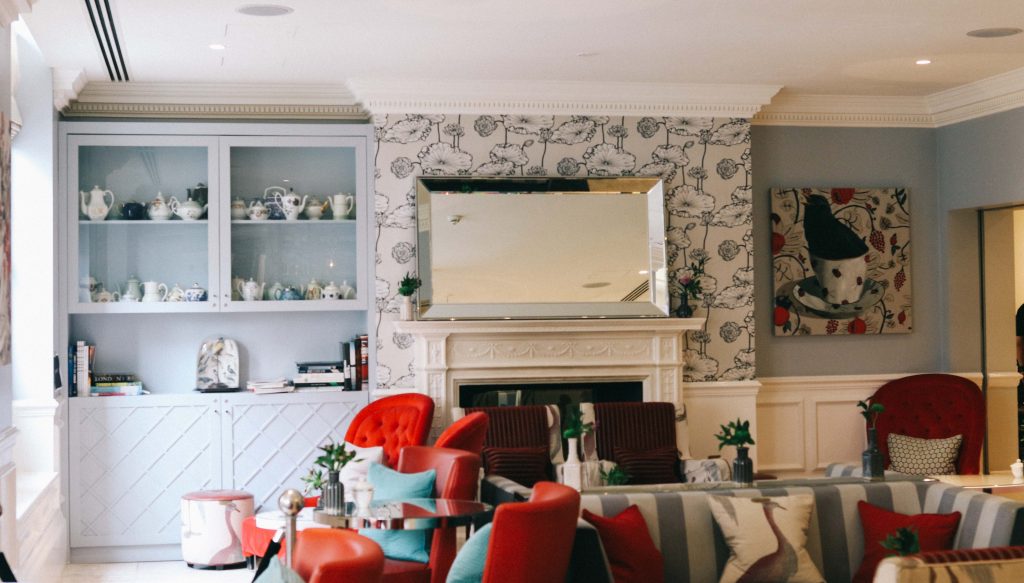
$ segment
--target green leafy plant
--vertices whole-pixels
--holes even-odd
[[[413,295],[417,289],[421,287],[422,283],[421,279],[413,276],[408,272],[399,283],[398,292],[400,295],[408,297]]]
[[[630,481],[631,477],[626,471],[617,465],[607,471],[602,467],[600,470],[600,475],[604,483],[609,486],[624,485]]]
[[[899,556],[905,556],[918,553],[920,552],[919,537],[915,527],[902,527],[887,536],[884,540],[879,543],[882,547],[894,553]]]
[[[320,466],[330,472],[336,472],[341,470],[346,464],[354,459],[356,455],[355,451],[348,451],[345,446],[345,442],[337,443],[328,442],[327,444],[319,447],[324,453],[317,458],[314,462],[316,466]]]
[[[584,423],[581,409],[577,407],[568,411],[566,416],[566,420],[562,434],[564,438],[568,439],[575,438],[579,438],[591,432],[594,426],[593,422]]]
[[[871,402],[870,398],[867,400],[858,401],[857,407],[861,409],[861,415],[865,418],[868,428],[874,429],[876,425],[878,416],[880,413],[884,412],[885,408],[882,404]]]
[[[321,490],[324,480],[322,470],[313,467],[307,475],[301,478],[301,479],[306,485],[304,489],[304,494],[308,494],[313,491]]]
[[[705,266],[709,259],[708,257],[702,255],[685,268],[682,275],[678,278],[678,285],[679,293],[684,297],[688,296],[695,300],[699,299],[699,295],[701,291],[701,279],[705,274]]]
[[[734,446],[739,447],[755,444],[749,429],[749,421],[742,421],[738,418],[735,422],[730,421],[727,425],[720,425],[722,431],[714,436],[719,440],[719,450],[726,446]]]

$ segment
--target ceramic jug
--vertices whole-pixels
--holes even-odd
[[[162,302],[166,300],[168,292],[166,284],[153,281],[142,282],[143,292],[142,302]]]
[[[292,286],[286,286],[277,292],[275,295],[275,300],[286,300],[290,301],[295,300],[303,300],[303,295],[302,291]]]
[[[184,291],[184,295],[185,301],[192,302],[199,302],[206,301],[208,297],[207,290],[203,288],[196,282],[188,289]]]
[[[248,216],[250,220],[259,221],[268,219],[269,215],[269,211],[265,205],[258,200],[254,200],[250,204],[247,211]]]
[[[355,299],[355,290],[352,286],[348,285],[347,280],[343,280],[342,284],[339,287],[339,295],[340,299]]]
[[[176,197],[171,196],[169,201],[171,212],[184,220],[191,221],[200,219],[207,210],[207,206],[201,205],[197,202],[189,198],[184,202],[179,202]]]
[[[155,199],[149,203],[149,207],[147,213],[151,220],[166,220],[171,218],[172,212],[170,208],[167,204],[161,192],[158,193]]]
[[[273,220],[281,220],[285,218],[282,206],[281,199],[288,193],[285,188],[277,186],[272,186],[265,189],[263,200],[268,212],[268,217]]]
[[[174,285],[168,292],[166,299],[167,302],[180,302],[185,301],[185,292],[176,282]]]
[[[330,281],[329,284],[323,287],[321,298],[327,300],[336,300],[341,298],[341,291],[339,287],[332,281]]]
[[[305,207],[308,199],[308,195],[301,196],[290,189],[288,192],[280,197],[280,204],[286,220],[294,221],[298,219],[299,215]]]
[[[238,286],[238,291],[240,296],[243,301],[258,301],[262,299],[265,283],[257,283],[252,277],[248,281]]]
[[[328,198],[328,204],[332,211],[333,220],[347,220],[349,213],[353,210],[354,204],[354,196],[346,193],[338,193]]]
[[[316,300],[321,299],[322,295],[322,288],[318,281],[314,277],[310,282],[306,288],[304,294],[304,298],[307,300]]]
[[[245,282],[244,278],[238,277],[233,277],[231,283],[231,301],[241,301],[240,288]]]
[[[119,292],[115,291],[111,292],[102,288],[97,292],[95,301],[99,303],[103,303],[116,302],[120,300],[121,296]]]
[[[244,220],[247,216],[247,210],[244,202],[241,198],[236,198],[231,202],[230,215],[232,220]]]
[[[122,204],[121,214],[123,219],[128,220],[139,220],[145,218],[145,207],[143,204],[136,202],[128,202]]]
[[[276,281],[266,290],[265,299],[270,300],[276,300],[277,298],[278,291],[283,289],[283,285],[280,282]]]
[[[89,193],[80,190],[81,206],[81,212],[93,221],[101,221],[106,219],[107,215],[113,206],[115,198],[113,193],[109,190],[100,189],[99,186],[95,186]],[[109,194],[110,200],[108,204],[106,198]]]
[[[126,283],[125,290],[121,298],[122,301],[129,301],[136,302],[140,301],[143,295],[140,282],[141,281],[132,274]]]
[[[326,203],[321,201],[315,197],[311,197],[308,202],[304,210],[304,213],[308,220],[318,220],[322,217]]]

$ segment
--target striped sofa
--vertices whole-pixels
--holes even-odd
[[[635,503],[646,519],[652,537],[664,556],[666,581],[702,583],[717,582],[729,554],[720,530],[712,518],[707,499],[708,495],[745,496],[780,496],[808,493],[816,498],[809,531],[808,551],[828,583],[849,582],[859,566],[863,555],[863,536],[856,504],[860,499],[903,514],[961,512],[963,516],[955,542],[955,548],[975,548],[1024,544],[1024,504],[1000,497],[929,481],[866,482],[854,479],[838,480],[806,480],[800,485],[780,481],[778,487],[646,493],[583,494],[580,506],[600,515],[613,516]],[[589,573],[573,581],[610,581],[608,574],[594,575],[594,568],[608,563],[599,542],[590,548],[575,548],[573,573]],[[589,532],[581,540],[597,540]],[[581,532],[589,528],[580,524]]]

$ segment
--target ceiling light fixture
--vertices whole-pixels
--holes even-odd
[[[209,45],[209,49],[219,51],[225,50],[227,48],[226,45],[218,43],[214,43]]]
[[[967,32],[967,36],[978,38],[998,38],[1016,35],[1024,32],[1021,28],[1009,27],[993,27],[974,30]]]
[[[254,16],[270,17],[275,16],[282,16],[294,12],[294,9],[288,6],[272,4],[247,4],[237,8],[237,12],[245,15]]]
[[[932,61],[928,59],[919,59],[915,61],[916,66],[917,65],[927,65],[932,64]]]
[[[582,58],[593,57],[598,55],[599,53],[598,52],[590,51],[582,51],[584,52],[580,52],[576,53],[576,56]]]

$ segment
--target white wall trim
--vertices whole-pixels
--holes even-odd
[[[55,68],[52,70],[54,101],[54,105],[57,110],[61,111],[68,107],[78,96],[86,85],[87,81],[84,69],[69,69]]]
[[[782,86],[745,84],[611,83],[536,81],[447,81],[432,79],[351,79],[349,85],[363,107],[373,114],[400,113],[532,113],[537,114],[698,116],[750,117],[772,99]]]
[[[32,6],[39,0],[0,0],[0,26],[7,28],[11,23],[19,18],[20,14],[31,12]]]

